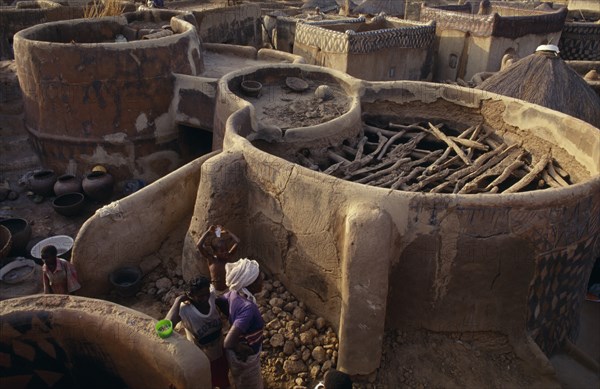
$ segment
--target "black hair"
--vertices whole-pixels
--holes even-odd
[[[198,277],[191,279],[187,284],[185,289],[186,293],[192,293],[194,292],[210,286],[210,280],[206,277],[202,276],[198,276]]]
[[[49,257],[56,257],[57,255],[57,248],[53,245],[46,245],[48,246],[44,246],[41,251],[41,255],[42,259]]]
[[[324,383],[325,389],[352,389],[352,381],[349,375],[335,369],[329,369],[325,375],[324,379]]]

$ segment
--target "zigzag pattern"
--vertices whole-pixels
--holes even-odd
[[[432,44],[435,38],[435,24],[429,25],[410,27],[405,27],[347,34],[322,28],[323,23],[318,24],[314,23],[300,23],[297,25],[295,38],[296,42],[307,46],[318,47],[324,52],[361,54],[368,53],[383,49],[392,48],[421,48],[426,47]]]

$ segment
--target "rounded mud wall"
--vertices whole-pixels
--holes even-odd
[[[248,108],[237,110],[227,121],[225,151],[203,164],[194,216],[190,225],[190,247],[204,227],[226,219],[241,239],[240,255],[258,259],[267,271],[277,275],[288,290],[339,329],[340,350],[338,366],[353,372],[371,372],[378,366],[380,353],[377,344],[383,337],[383,331],[419,328],[442,332],[499,332],[524,345],[530,335],[547,354],[559,347],[566,337],[577,338],[579,315],[589,274],[600,249],[600,130],[580,120],[527,102],[472,89],[420,82],[366,83],[360,94],[362,116],[382,116],[391,123],[441,122],[463,129],[481,124],[511,145],[520,145],[531,153],[535,165],[548,154],[571,174],[572,183],[564,187],[513,193],[444,194],[384,188],[349,181],[326,174],[327,166],[316,172],[292,162],[294,155],[288,153],[287,160],[264,151],[235,133],[253,119]],[[194,248],[183,253],[184,276],[199,271]],[[355,345],[361,343],[361,354],[356,353]],[[366,338],[374,340],[368,345],[363,343]],[[378,146],[371,141],[371,151]]]
[[[251,121],[236,129],[237,133],[251,141],[260,148],[281,156],[308,147],[326,147],[339,143],[345,139],[356,136],[360,129],[360,106],[356,91],[360,81],[342,72],[317,66],[300,64],[281,64],[272,66],[258,66],[227,74],[219,80],[213,131],[213,150],[224,147],[226,121],[232,113],[243,107],[250,109]],[[257,96],[244,91],[242,84],[244,82],[260,82],[261,88]]]
[[[18,77],[24,97],[25,125],[45,166],[64,172],[75,164],[78,174],[83,174],[96,165],[105,165],[118,181],[133,177],[153,181],[179,166],[180,153],[177,148],[178,133],[173,118],[171,103],[174,93],[174,73],[196,75],[203,70],[200,43],[194,26],[168,11],[150,11],[128,14],[116,18],[83,19],[42,24],[19,32],[15,35],[14,46]],[[151,31],[167,31],[172,34],[154,39],[144,39],[139,32],[145,29]]]
[[[2,384],[7,388],[44,387],[79,388],[210,388],[210,363],[202,351],[182,336],[175,334],[166,339],[160,339],[154,330],[155,320],[139,312],[106,301],[65,295],[39,295],[0,301],[0,349],[3,355]]]

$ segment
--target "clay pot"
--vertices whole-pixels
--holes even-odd
[[[56,182],[54,185],[54,192],[57,197],[64,194],[78,192],[83,194],[82,184],[80,179],[73,175],[69,174],[65,174],[58,177]]]
[[[127,266],[118,269],[110,273],[109,279],[117,294],[123,297],[127,297],[134,296],[139,290],[141,286],[142,271],[137,267]]]
[[[77,192],[67,193],[59,196],[55,198],[52,204],[54,210],[58,213],[65,216],[74,216],[80,214],[83,209],[85,205],[85,198],[84,194]]]
[[[12,236],[12,248],[10,252],[10,256],[23,256],[27,254],[26,248],[32,234],[31,226],[27,220],[20,218],[9,218],[7,219],[0,220],[0,224],[8,229]]]
[[[262,88],[262,84],[260,82],[251,80],[246,80],[241,83],[241,88],[244,95],[251,97],[256,97],[259,95]]]
[[[10,232],[7,227],[1,226],[0,227],[0,259],[6,257],[9,253],[11,249],[12,243],[12,237]]]
[[[108,173],[100,171],[96,171],[86,175],[82,182],[83,192],[91,199],[99,201],[108,201],[111,197],[113,191],[114,181],[113,176]]]
[[[29,186],[30,190],[36,194],[46,197],[54,196],[53,188],[57,178],[56,173],[52,170],[41,170],[34,173],[29,180]]]

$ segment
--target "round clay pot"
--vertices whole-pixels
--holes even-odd
[[[141,284],[142,272],[138,267],[126,266],[113,271],[109,276],[109,280],[114,287],[117,294],[123,297],[127,297],[134,296],[139,291]]]
[[[246,81],[242,81],[241,86],[242,91],[244,95],[251,97],[256,97],[259,95],[262,88],[262,84],[260,82],[251,80],[244,80]]]
[[[57,178],[56,173],[52,170],[41,170],[34,173],[31,177],[29,181],[29,186],[30,190],[36,194],[46,197],[54,196],[53,188]]]
[[[65,216],[74,216],[80,214],[83,209],[85,204],[84,202],[85,198],[84,194],[77,192],[67,193],[56,197],[52,203],[53,209],[58,213]]]
[[[111,197],[113,191],[114,181],[113,176],[108,173],[100,171],[96,171],[86,175],[82,182],[83,192],[91,199],[99,201],[108,201]]]
[[[82,184],[80,179],[73,175],[69,174],[65,174],[58,177],[54,185],[54,192],[57,197],[64,194],[78,192],[83,194]]]
[[[27,254],[26,248],[32,234],[32,230],[31,226],[27,220],[20,218],[9,218],[7,219],[0,220],[0,225],[4,226],[11,232],[12,238],[12,248],[10,252],[10,256],[23,256]]]

